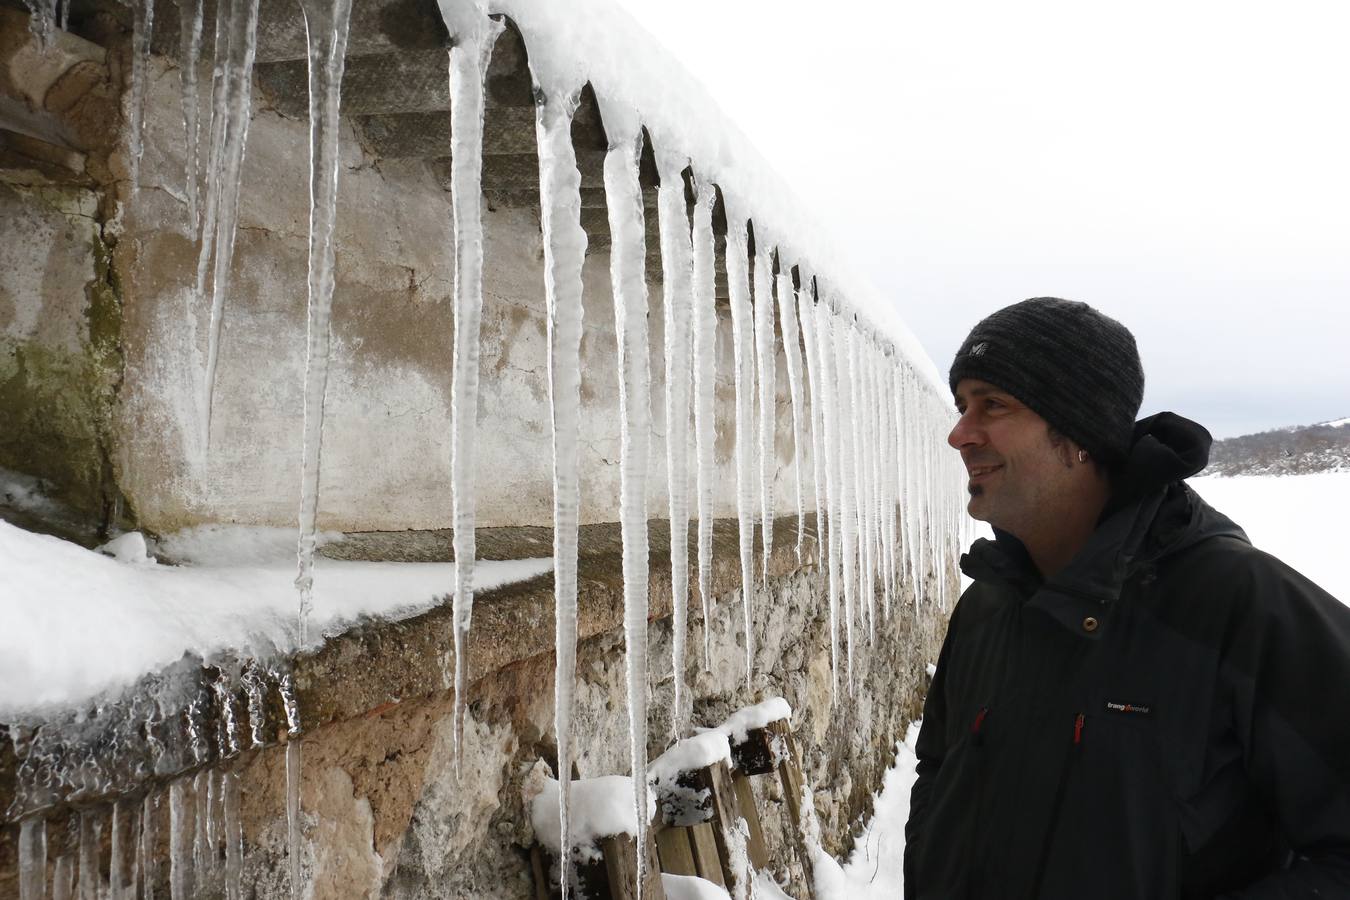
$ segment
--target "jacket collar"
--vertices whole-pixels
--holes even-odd
[[[1205,468],[1211,437],[1202,426],[1167,411],[1137,422],[1131,452],[1115,480],[1116,490],[1095,531],[1070,564],[1048,581],[1042,580],[1020,540],[996,529],[994,540],[978,539],[961,561],[962,570],[975,581],[1011,585],[1031,606],[1045,611],[1075,634],[1091,639],[1100,638],[1103,628],[1083,626],[1086,619],[1103,616],[1105,605],[1119,599],[1126,583],[1137,571],[1203,539],[1224,534],[1247,540],[1240,528],[1207,505],[1181,480]]]

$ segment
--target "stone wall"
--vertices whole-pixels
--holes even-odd
[[[297,687],[307,719],[303,770],[304,872],[316,898],[532,897],[528,849],[534,839],[524,798],[534,773],[554,758],[551,578],[544,577],[480,597],[471,647],[472,682],[462,773],[456,778],[452,762],[448,611],[437,610],[398,625],[375,624],[340,637],[314,655],[295,661]],[[754,675],[747,684],[734,522],[718,523],[710,667],[702,666],[704,627],[697,595],[691,601],[687,677],[693,700],[693,725],[714,726],[734,710],[769,696],[784,696],[794,709],[793,726],[828,853],[846,855],[906,725],[920,710],[928,663],[936,658],[944,616],[930,606],[915,610],[907,589],[886,615],[880,596],[875,642],[858,621],[853,692],[849,693],[840,659],[838,692],[832,688],[828,606],[812,533],[805,540],[802,563],[794,552],[795,520],[780,520],[767,580],[752,592],[756,653]],[[574,728],[578,770],[585,777],[628,772],[627,704],[622,633],[622,577],[617,533],[608,527],[590,536],[582,566],[583,600]],[[270,735],[264,748],[223,755],[210,766],[146,780],[120,796],[123,835],[149,795],[156,823],[155,879],[166,894],[170,875],[169,798],[173,783],[182,785],[191,816],[196,787],[233,772],[241,781],[245,897],[289,897],[286,855],[285,748]],[[672,692],[669,569],[655,534],[651,588],[649,758],[669,747]],[[100,826],[102,879],[110,877],[112,797],[92,798],[48,812],[49,867],[76,850],[80,810]],[[783,798],[774,778],[762,778],[754,783],[776,873],[782,882],[802,885],[783,827]],[[0,831],[0,895],[15,885],[17,828]],[[224,866],[219,857],[209,866],[197,896],[223,896]]]

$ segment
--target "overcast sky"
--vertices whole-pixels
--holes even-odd
[[[755,0],[618,0],[703,81],[728,114],[827,224],[858,269],[892,300],[943,372],[971,324],[999,307],[1030,296],[1053,295],[1088,301],[1131,327],[1140,343],[1148,384],[1143,413],[1169,408],[1201,421],[1218,437],[1350,416],[1350,52],[1350,3],[1329,2],[1137,2],[1128,5],[1049,0],[827,4]]]

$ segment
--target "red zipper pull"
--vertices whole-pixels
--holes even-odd
[[[1084,730],[1085,716],[1081,711],[1075,718],[1073,742],[1076,746],[1081,743],[1083,728]]]
[[[978,735],[990,708],[986,706],[979,711],[971,727],[971,734]]]

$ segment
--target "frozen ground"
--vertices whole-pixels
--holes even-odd
[[[90,551],[58,538],[31,533],[0,520],[0,622],[0,720],[8,713],[31,711],[53,704],[78,702],[163,667],[192,652],[208,659],[223,650],[264,657],[294,649],[296,636],[295,533],[292,529],[220,528],[196,530],[167,538],[158,549],[185,565],[163,565],[148,557],[139,534],[125,535],[106,549],[115,556]],[[400,619],[430,608],[453,591],[453,563],[374,563],[318,559],[310,637],[313,644],[367,616]],[[497,562],[479,561],[475,588],[480,591],[551,571],[551,558]]]

